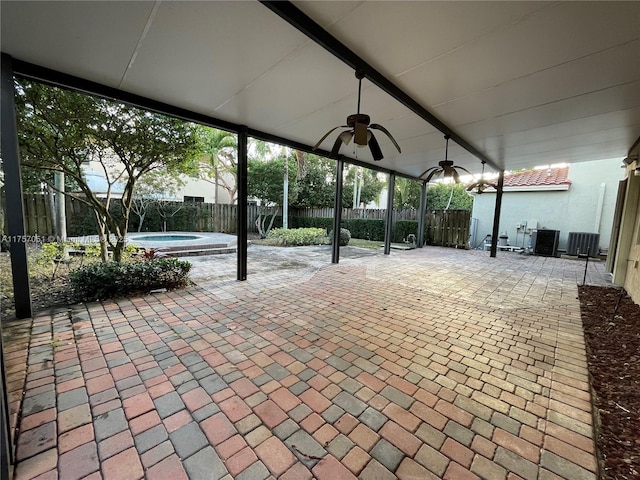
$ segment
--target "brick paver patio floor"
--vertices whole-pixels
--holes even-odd
[[[584,262],[504,253],[492,260],[486,252],[431,248],[341,260],[339,265],[251,276],[247,282],[230,281],[139,298],[71,306],[5,325],[5,351],[12,427],[16,427],[16,479],[230,479],[335,480],[436,479],[596,479],[590,392],[576,286],[583,281]],[[587,282],[606,283],[602,263],[591,263]]]

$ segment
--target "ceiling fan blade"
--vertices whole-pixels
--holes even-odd
[[[368,133],[367,125],[363,123],[355,123],[354,130],[355,135],[354,136],[354,142],[358,145],[362,146],[366,146],[368,142],[368,138],[367,131]]]
[[[420,178],[426,174],[433,170],[435,170],[439,167],[430,167],[419,175],[418,178]]]
[[[371,132],[371,137],[369,141],[369,145],[374,161],[378,161],[383,159],[383,154],[375,136]]]
[[[452,176],[456,184],[459,183],[460,183],[460,178],[459,174],[455,168],[453,168],[452,171]]]
[[[436,167],[433,170],[427,177],[425,180],[426,183],[430,183],[429,182],[433,177],[442,173],[442,170]]]
[[[353,131],[349,130],[345,130],[347,131],[342,132],[339,136],[344,144],[347,145],[350,143],[354,135]]]
[[[380,130],[387,135],[394,145],[398,151],[400,153],[401,153],[401,149],[399,145],[388,130],[386,128],[379,124],[372,124],[371,123],[370,128]]]
[[[340,126],[338,126],[333,128],[326,133],[313,147],[314,148],[311,149],[315,151],[326,138],[334,131],[339,128],[348,128],[348,126],[344,125]]]
[[[456,166],[455,168],[459,170],[461,170],[465,172],[469,175],[472,175],[467,169],[461,166]]]

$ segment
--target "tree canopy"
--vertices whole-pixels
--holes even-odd
[[[229,195],[230,203],[235,203],[237,199],[237,134],[204,126],[198,126],[198,135],[202,150],[202,154],[195,159],[195,169],[191,176],[213,183],[216,189],[216,203],[218,203],[217,194],[218,187],[223,188]]]
[[[334,161],[316,155],[300,152],[304,157],[304,175],[299,177],[297,181],[298,187],[298,195],[296,201],[291,204],[299,208],[320,208],[333,207],[334,202],[335,176],[336,167]]]
[[[434,210],[443,210],[447,209],[458,210],[472,210],[473,199],[467,192],[464,184],[433,183],[428,185],[427,194],[427,209]],[[421,189],[421,182],[416,181],[404,178],[397,178],[396,181],[394,197],[394,208],[419,208]]]
[[[24,80],[16,80],[16,99],[18,130],[22,163],[27,167],[42,172],[42,181],[47,181],[46,171],[62,171],[80,190],[70,193],[93,209],[98,227],[103,260],[107,259],[108,245],[112,247],[115,260],[120,261],[124,249],[132,200],[138,179],[152,170],[163,168],[172,171],[186,168],[200,152],[196,126],[179,119],[160,115],[104,99]],[[91,161],[98,163],[108,181],[104,200],[90,189],[82,164]],[[115,217],[109,210],[110,201],[120,202],[122,216]],[[114,199],[113,187],[118,183],[122,184],[122,195]]]
[[[443,210],[447,209],[456,210],[472,210],[473,202],[473,197],[467,192],[464,184],[453,184],[437,183],[429,186],[427,192],[427,208],[431,210]]]
[[[267,161],[265,161],[255,158],[248,159],[248,196],[259,200],[268,206],[282,206],[283,201],[285,160],[288,165],[289,193],[289,203],[294,203],[297,196],[297,185],[296,181],[297,171],[297,167],[295,159],[290,156],[286,158],[280,157]]]
[[[350,165],[346,170],[343,187],[342,208],[359,208],[364,205],[377,201],[382,191],[386,186],[386,182],[380,179],[378,173],[374,170],[352,165]],[[359,201],[356,200],[357,205],[354,205],[354,191],[357,187],[356,197]],[[383,208],[387,207],[384,204]]]

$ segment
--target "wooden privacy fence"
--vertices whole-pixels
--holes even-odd
[[[168,230],[183,230],[211,232],[236,233],[237,205],[197,203],[167,202],[167,210],[177,211],[174,216],[165,218]],[[427,212],[425,220],[425,240],[427,244],[467,249],[470,230],[470,212],[457,210],[434,210]],[[52,218],[51,197],[47,195],[25,194],[24,199],[26,235],[50,236],[54,234]],[[67,230],[71,236],[96,233],[91,210],[79,200],[66,197]],[[369,219],[386,220],[386,209],[359,209],[343,208],[342,219]],[[333,218],[333,208],[290,209],[288,216]],[[394,223],[400,221],[418,221],[418,212],[414,209],[394,209],[393,217]],[[247,227],[249,232],[257,232],[255,222],[259,213],[257,205],[249,205],[247,213]],[[0,197],[0,229],[6,234],[6,201]],[[130,225],[135,228],[137,216],[132,213]],[[155,226],[150,220],[145,220],[146,228],[151,228]]]
[[[441,210],[427,211],[425,222],[425,243],[432,245],[468,249],[470,234],[471,212],[462,210],[451,210],[445,211]]]
[[[471,212],[464,210],[428,210],[425,219],[425,244],[467,249],[469,240],[471,219]],[[386,220],[386,209],[360,209],[342,208],[342,219],[371,219]],[[292,209],[291,216],[322,217],[333,217],[334,208],[309,208],[307,209]],[[417,209],[393,209],[393,223],[400,221],[418,221],[418,213]],[[414,233],[417,233],[417,225]]]
[[[237,227],[237,205],[172,202],[165,202],[166,211],[173,211],[177,213],[165,219],[168,230],[174,229],[178,230],[186,228],[191,231],[236,233]],[[23,201],[25,216],[25,235],[30,236],[54,236],[53,220],[53,200],[49,195],[31,194],[23,194]],[[85,204],[79,200],[71,197],[65,197],[67,228],[68,236],[95,234],[95,223],[92,210]],[[257,232],[255,224],[258,214],[258,207],[254,205],[249,205],[247,215],[247,226],[249,232]],[[6,202],[4,196],[0,196],[0,232],[6,234]],[[136,229],[138,216],[132,212],[130,216],[130,228]],[[143,224],[144,230],[155,225],[147,218]],[[118,203],[112,201],[112,206]]]
[[[28,236],[50,236],[54,234],[53,220],[53,206],[54,198],[47,195],[31,194],[23,194],[23,202],[25,225],[25,234]],[[89,215],[89,211],[85,205],[78,201],[67,197],[65,203],[67,219],[74,218],[75,215],[82,214],[86,211]],[[5,235],[7,232],[6,217],[7,213],[6,208],[6,199],[3,194],[0,198],[0,229]]]
[[[364,209],[342,208],[342,219],[375,219],[386,220],[386,209]],[[327,218],[333,218],[334,208],[317,208],[295,209],[290,209],[289,215],[293,216],[297,216]],[[417,220],[418,214],[417,210],[413,209],[394,209],[394,221],[405,220]]]

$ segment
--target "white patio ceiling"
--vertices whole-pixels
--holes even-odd
[[[484,155],[498,168],[516,169],[551,163],[623,158],[640,133],[640,2],[324,2],[296,2],[296,6]],[[312,146],[331,127],[344,124],[347,116],[356,110],[357,82],[352,69],[264,6],[254,1],[213,2],[1,2],[1,50],[14,58]],[[406,107],[366,79],[363,83],[362,111],[390,130],[403,149],[399,155],[382,133],[377,135],[386,158],[375,164],[414,177],[444,158],[444,135]],[[452,142],[449,158],[474,172],[480,172],[479,160]],[[366,149],[360,149],[358,159],[374,164]],[[343,146],[342,153],[353,158],[353,151]],[[321,145],[329,150],[335,135]],[[612,159],[611,169],[620,165]]]

